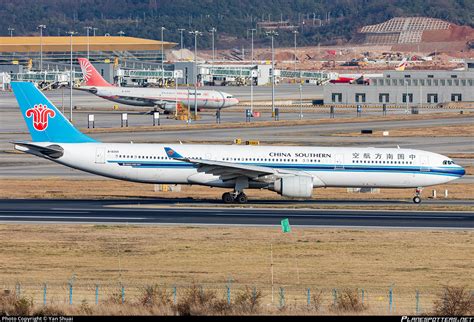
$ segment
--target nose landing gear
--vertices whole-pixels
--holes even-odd
[[[421,200],[421,196],[422,188],[417,188],[415,191],[415,196],[413,198],[413,202],[416,204],[420,204],[422,199]]]

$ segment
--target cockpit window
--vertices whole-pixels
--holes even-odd
[[[448,160],[444,160],[443,163],[443,165],[450,165],[454,164],[454,161]]]
[[[233,98],[231,97],[233,96],[230,95],[226,96],[226,98]]]

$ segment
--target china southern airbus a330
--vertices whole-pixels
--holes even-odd
[[[106,177],[137,182],[156,184],[195,184],[204,186],[229,188],[233,191],[224,193],[222,198],[225,203],[246,203],[245,189],[268,189],[287,197],[310,198],[315,187],[369,187],[392,188],[417,188],[414,203],[422,202],[418,191],[423,187],[445,183],[464,176],[465,170],[446,156],[425,151],[409,149],[343,147],[287,146],[194,145],[178,144],[131,144],[99,142],[79,132],[32,83],[12,82],[12,87],[33,141],[23,142],[14,142],[16,149],[77,169]]]
[[[122,87],[114,86],[106,81],[86,58],[78,58],[79,63],[82,71],[85,85],[76,89],[88,91],[102,98],[112,101],[129,105],[148,107],[158,107],[162,109],[166,112],[171,112],[175,111],[177,103],[181,103],[187,106],[194,106],[195,100],[197,100],[197,109],[220,109],[230,107],[239,103],[239,100],[232,95],[221,91],[211,90],[197,90],[196,93],[192,90],[165,88],[150,88]]]

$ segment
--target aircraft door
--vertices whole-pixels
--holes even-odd
[[[430,171],[429,164],[429,159],[427,155],[421,155],[420,158],[420,171],[425,172],[426,172]]]
[[[343,170],[344,168],[344,155],[342,154],[336,154],[335,156],[335,160],[334,169],[337,170]]]
[[[205,92],[203,92],[202,95],[202,107],[208,107],[208,103],[210,98],[209,95],[209,93]]]
[[[105,162],[105,148],[101,147],[100,147],[96,149],[95,159],[95,163],[100,164],[106,163]]]

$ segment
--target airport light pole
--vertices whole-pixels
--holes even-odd
[[[408,114],[408,81],[409,80],[405,79],[406,90],[405,95],[406,106],[405,110],[405,114]]]
[[[70,32],[66,32],[70,35],[70,122],[72,123],[73,118],[72,115],[73,103],[72,96],[73,90],[72,92],[74,80],[73,62],[72,39],[73,35],[77,34],[77,32],[73,31],[68,31]]]
[[[46,27],[46,25],[40,25],[36,28],[40,29],[40,71],[42,71],[42,36],[43,32],[42,32]]]
[[[211,77],[212,85],[214,85],[214,81],[213,77],[214,69],[213,71],[214,66],[215,54],[215,44],[214,40],[215,32],[217,31],[216,28],[213,27],[210,31],[210,32],[212,35],[212,53],[211,70]]]
[[[181,56],[180,54],[181,58],[180,57],[181,61],[183,59],[182,54],[183,56],[182,50],[183,52],[183,32],[186,30],[182,28],[178,29],[178,30],[180,33],[180,42],[181,48],[180,46],[181,52]]]
[[[303,106],[302,99],[302,84],[299,84],[300,100],[300,113],[299,117],[301,121],[303,119],[302,106]]]
[[[93,30],[93,35],[95,38],[96,34],[96,30],[97,30],[99,29],[95,27],[91,29]]]
[[[251,32],[251,71],[250,78],[251,82],[250,87],[251,95],[251,103],[250,107],[251,115],[253,115],[253,75],[254,57],[254,32],[256,32],[256,29],[255,28],[246,30]]]
[[[15,29],[11,27],[8,27],[8,30],[10,34],[10,37],[12,37],[13,32]]]
[[[297,30],[293,30],[294,38],[294,68],[295,82],[296,84],[296,62],[297,58],[296,53],[297,48],[296,50],[297,41],[296,43],[298,31]]]
[[[274,55],[274,36],[278,36],[278,34],[276,31],[272,30],[272,31],[265,32],[267,36],[271,37],[271,44],[272,64],[272,117],[275,117],[275,74]]]
[[[193,34],[195,39],[194,42],[195,47],[194,50],[194,86],[195,90],[194,97],[194,107],[195,119],[197,119],[197,75],[198,71],[197,64],[197,38],[198,36],[202,36],[202,32],[196,30],[194,31],[190,31],[190,34]]]
[[[85,27],[83,28],[86,29],[87,35],[87,59],[89,60],[90,45],[89,40],[89,31],[94,28],[90,26]]]
[[[164,45],[163,40],[164,30],[166,30],[166,28],[162,26],[160,29],[161,29],[161,67],[162,85],[163,89],[165,87],[164,72]]]

